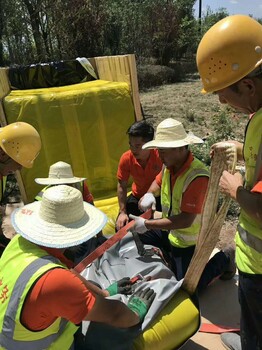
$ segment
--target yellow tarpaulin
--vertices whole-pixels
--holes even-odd
[[[30,90],[13,90],[4,100],[4,107],[8,123],[19,121],[28,122],[36,128],[40,134],[42,142],[42,149],[32,169],[22,169],[22,176],[28,200],[32,201],[37,193],[41,190],[41,186],[36,184],[34,180],[37,177],[44,177],[48,176],[49,165],[61,160],[71,164],[75,176],[86,177],[89,188],[96,200],[107,198],[115,196],[117,183],[116,174],[118,162],[122,153],[128,149],[128,139],[126,133],[128,127],[135,121],[134,110],[128,84],[126,83],[97,80],[90,82],[61,87]]]

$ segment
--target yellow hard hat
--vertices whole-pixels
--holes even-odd
[[[0,128],[0,146],[7,155],[21,165],[26,168],[31,168],[35,159],[38,155],[40,151],[41,147],[41,141],[40,136],[35,128],[29,124],[24,122],[16,122]]]
[[[222,19],[209,29],[203,37],[198,47],[196,60],[198,69],[203,85],[202,93],[217,91],[227,87],[237,82],[251,72],[262,63],[262,25],[255,20],[248,16],[242,15],[233,15]]]

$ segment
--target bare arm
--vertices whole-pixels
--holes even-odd
[[[106,297],[110,296],[109,295],[109,292],[100,288],[91,282],[87,280],[81,275],[73,269],[69,270],[80,279],[87,288],[90,291],[97,296]]]
[[[242,209],[251,217],[254,218],[257,222],[261,223],[262,221],[262,194],[260,193],[253,193],[245,189],[241,186],[239,186],[236,191],[236,200],[239,204]]]
[[[143,197],[141,197],[138,203],[138,206],[140,210],[144,212],[150,208],[155,211],[156,209],[156,202],[155,197],[159,195],[160,191],[160,187],[157,183],[155,179]]]
[[[122,212],[126,212],[126,208],[127,190],[127,181],[119,180],[118,179],[117,192],[118,199],[119,205],[119,211]]]
[[[221,177],[219,185],[221,192],[229,196],[233,199],[238,202],[241,208],[253,218],[260,223],[262,220],[262,193],[253,193],[247,190],[243,186],[243,180],[241,174],[237,173],[233,175],[226,171],[224,171]]]
[[[126,181],[118,180],[117,191],[118,200],[119,204],[119,215],[117,219],[116,225],[117,231],[128,223],[129,219],[126,213],[126,209],[127,191],[127,186],[128,182]]]
[[[168,217],[168,218],[157,219],[153,220],[147,220],[145,221],[145,225],[147,229],[159,229],[170,230],[177,229],[186,228],[191,226],[196,216],[196,214],[181,212],[180,214]]]
[[[100,296],[96,296],[96,300],[94,305],[91,311],[86,315],[85,320],[97,322],[102,322],[108,324],[115,327],[124,328],[132,327],[140,322],[138,315],[132,311],[123,303],[117,300],[112,300],[106,299]]]
[[[154,194],[155,197],[159,196],[160,194],[161,187],[157,184],[156,180],[154,180],[150,186],[147,192]]]

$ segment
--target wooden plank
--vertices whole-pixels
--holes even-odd
[[[4,98],[10,91],[10,89],[11,91],[10,84],[8,77],[8,68],[0,68],[0,99]]]
[[[128,55],[129,65],[131,79],[132,91],[134,105],[136,117],[137,120],[141,120],[143,119],[141,107],[141,104],[139,96],[139,88],[138,84],[137,71],[135,59],[135,55]]]
[[[112,81],[118,81],[127,82],[130,87],[132,98],[135,112],[136,120],[142,120],[142,114],[140,101],[138,85],[137,72],[135,59],[135,55],[131,54],[129,55],[110,56],[94,57],[95,64],[99,78],[102,79]]]

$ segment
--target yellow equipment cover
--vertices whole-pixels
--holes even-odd
[[[178,349],[192,336],[197,332],[200,326],[200,313],[198,307],[186,291],[180,289],[173,297],[152,323],[149,328],[142,333],[135,341],[133,350],[173,350]]]
[[[97,80],[95,81],[60,87],[26,90],[13,90],[4,100],[4,107],[8,124],[17,121],[27,122],[35,127],[41,136],[42,144],[42,149],[32,169],[22,169],[22,177],[27,197],[29,202],[34,200],[35,195],[43,188],[33,180],[37,177],[47,177],[50,165],[58,161],[64,161],[72,165],[74,175],[87,178],[88,187],[96,200],[108,198],[116,195],[117,180],[116,175],[118,163],[122,153],[128,149],[128,138],[126,134],[127,129],[135,120],[134,110],[128,84],[126,83]]]

